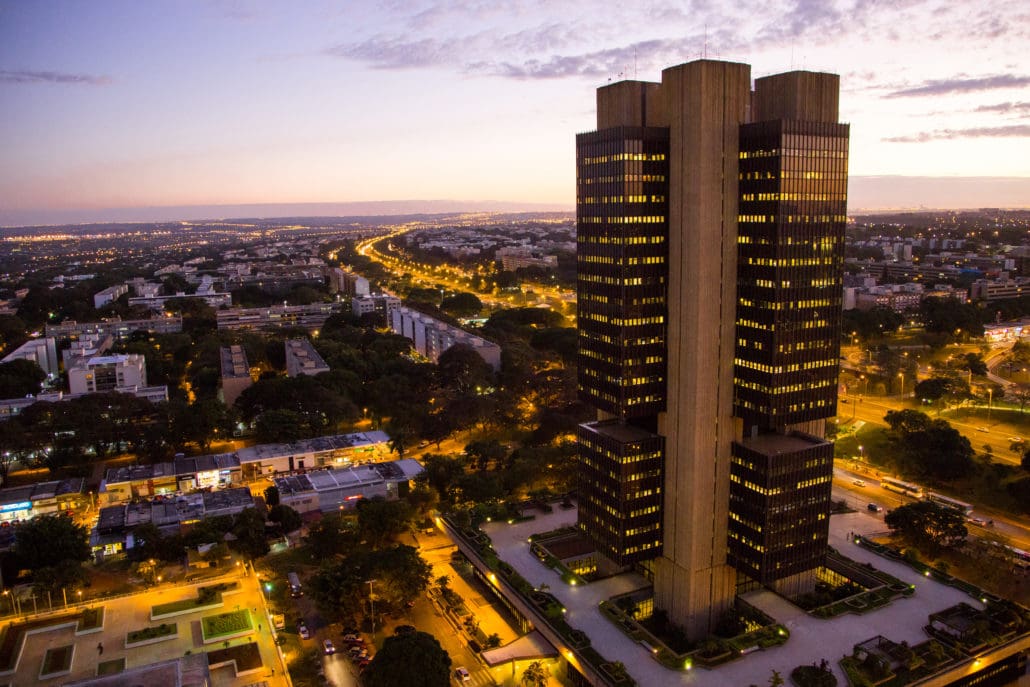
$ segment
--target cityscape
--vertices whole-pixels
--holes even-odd
[[[0,175],[0,686],[137,687],[726,687],[1030,687],[1030,191],[1026,17],[1009,5],[768,3],[746,10],[724,3],[640,5],[438,2],[285,5],[242,1],[201,3],[0,4],[0,87],[6,107]]]

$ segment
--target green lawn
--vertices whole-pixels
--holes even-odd
[[[241,610],[204,617],[201,622],[202,635],[205,640],[236,634],[253,629],[254,625],[249,610],[243,609]]]

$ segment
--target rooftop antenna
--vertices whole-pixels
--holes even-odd
[[[708,49],[708,37],[707,22],[704,28],[704,43],[703,56],[706,60],[708,56],[707,47]]]

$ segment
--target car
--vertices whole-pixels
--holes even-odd
[[[455,677],[461,682],[468,682],[471,680],[471,676],[468,670],[464,667],[458,667],[455,671]]]
[[[853,481],[853,485],[860,487],[864,487],[866,486],[866,482],[864,480],[858,479],[854,479]]]
[[[364,640],[357,633],[349,632],[344,634],[342,638],[344,642],[351,643],[364,643]]]
[[[990,431],[988,427],[984,426],[977,427],[977,431],[986,433]]]
[[[982,527],[987,527],[987,521],[982,518],[971,516],[967,518],[967,522],[974,525]]]
[[[336,653],[336,649],[332,641],[328,638],[323,640],[323,650],[324,654],[329,655]]]
[[[309,630],[305,623],[302,621],[298,623],[298,632],[301,638],[305,640],[310,639],[311,635]]]
[[[877,504],[873,503],[869,503],[866,508],[871,512],[878,513],[883,511],[883,507]]]
[[[1011,443],[1019,443],[1024,441],[1025,440],[1021,437],[1017,436],[1012,436],[1008,438]]]

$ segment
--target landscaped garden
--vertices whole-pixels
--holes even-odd
[[[126,638],[126,647],[146,642],[149,643],[153,640],[166,639],[174,638],[178,633],[178,627],[177,623],[162,623],[162,625],[149,627],[127,633]]]
[[[82,634],[103,628],[104,614],[104,606],[97,606],[83,609],[76,628],[77,634]]]
[[[223,595],[239,589],[239,582],[232,581],[215,585],[198,587],[196,598],[154,605],[151,611],[151,619],[155,620],[164,617],[183,614],[217,607],[223,605]]]
[[[201,623],[202,636],[205,643],[220,639],[233,637],[253,631],[254,626],[250,611],[245,608],[237,611],[229,612],[202,618]]]

